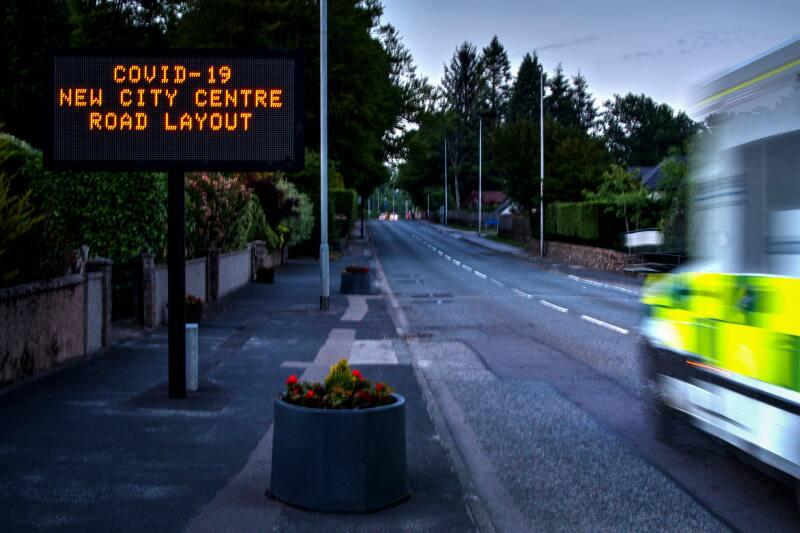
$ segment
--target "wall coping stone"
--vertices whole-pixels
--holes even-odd
[[[83,283],[85,279],[85,274],[72,274],[43,281],[39,281],[27,283],[0,289],[0,301],[23,297],[43,292],[52,291],[67,287],[79,285]],[[103,273],[97,273],[86,273],[99,276]]]

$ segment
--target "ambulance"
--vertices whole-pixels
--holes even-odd
[[[670,432],[675,418],[689,419],[694,425],[784,474],[796,484],[800,477],[800,38],[727,72],[700,87],[694,112],[696,118],[713,124],[708,133],[701,135],[691,167],[689,239],[689,261],[670,274],[647,278],[642,299],[645,310],[641,329],[644,339],[642,354],[643,368],[650,381],[661,418],[660,430]]]

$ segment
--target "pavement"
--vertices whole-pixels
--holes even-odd
[[[275,285],[252,283],[215,304],[199,326],[201,391],[184,400],[166,400],[166,331],[159,330],[118,341],[100,357],[37,379],[0,395],[0,473],[0,531],[469,531],[475,529],[457,476],[428,413],[405,343],[399,338],[382,297],[347,297],[338,293],[338,273],[346,264],[373,262],[368,241],[355,239],[347,253],[332,263],[331,309],[320,312],[318,262],[308,259],[293,259],[277,271]],[[378,513],[350,515],[319,514],[288,507],[268,498],[273,402],[290,373],[321,377],[327,370],[327,362],[347,356],[370,379],[388,382],[407,398],[406,413],[410,500]]]

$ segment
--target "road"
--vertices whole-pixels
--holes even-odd
[[[446,231],[422,222],[372,222],[370,227],[374,247],[390,289],[399,307],[399,318],[445,422],[464,467],[492,522],[501,530],[612,529],[791,531],[800,523],[793,490],[745,462],[735,452],[686,426],[668,444],[654,438],[654,413],[648,401],[647,385],[640,376],[638,353],[641,340],[637,332],[640,310],[637,286],[595,281],[590,272],[562,273],[539,268],[535,264],[467,242],[454,231]]]

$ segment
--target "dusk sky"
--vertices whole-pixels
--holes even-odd
[[[536,50],[549,73],[560,61],[570,76],[580,70],[586,77],[598,104],[615,93],[643,92],[655,99],[685,110],[691,100],[691,86],[712,75],[748,60],[800,34],[800,0],[737,1],[705,0],[664,2],[612,0],[578,0],[555,2],[520,0],[385,0],[384,19],[397,27],[414,56],[419,72],[438,84],[442,77],[444,63],[449,61],[458,45],[467,39],[481,49],[496,34],[508,52],[514,75],[524,53]]]

